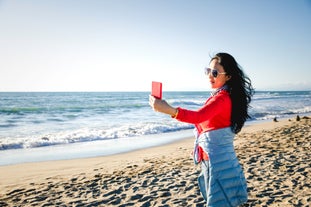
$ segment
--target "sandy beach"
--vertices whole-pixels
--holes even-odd
[[[127,153],[110,156],[82,159],[29,163],[5,166],[0,166],[0,206],[147,206],[204,206],[204,202],[199,192],[197,184],[197,177],[200,171],[200,167],[194,165],[190,155],[193,145],[193,136],[180,141],[165,145]],[[273,121],[245,126],[241,133],[236,136],[235,143],[236,152],[242,165],[248,182],[249,200],[244,206],[309,206],[311,202],[311,118],[302,116],[298,122],[294,116],[291,120],[285,119],[277,122]]]

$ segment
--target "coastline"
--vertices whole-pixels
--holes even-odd
[[[68,205],[80,205],[126,206],[125,204],[133,203],[142,206],[153,206],[166,204],[170,206],[187,206],[193,204],[200,206],[204,203],[198,191],[196,180],[200,167],[194,165],[190,155],[193,145],[193,136],[173,142],[159,146],[113,155],[90,158],[29,163],[4,166],[0,166],[0,204],[4,206],[30,204],[52,206],[58,203]],[[296,122],[293,117],[290,122],[286,119],[281,119],[277,122],[270,122],[258,123],[245,126],[235,139],[235,148],[247,178],[249,191],[249,199],[248,203],[252,206],[259,206],[271,204],[300,204],[304,206],[311,202],[310,197],[311,183],[307,177],[311,177],[310,166],[311,149],[310,144],[310,119],[302,119]]]
[[[115,139],[101,140],[96,141],[75,143],[60,145],[55,145],[43,147],[19,149],[16,149],[0,151],[0,166],[14,165],[18,164],[38,162],[42,162],[62,160],[71,160],[107,156],[125,153],[152,147],[164,145],[184,139],[190,137],[193,133],[193,129],[188,129],[177,132],[171,132],[159,134],[147,135],[136,137],[119,138]]]

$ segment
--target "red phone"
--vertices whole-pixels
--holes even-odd
[[[162,83],[160,82],[152,81],[152,91],[151,95],[159,99],[162,99]]]

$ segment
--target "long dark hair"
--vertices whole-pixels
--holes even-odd
[[[228,87],[232,103],[231,122],[231,128],[233,132],[237,134],[241,129],[244,125],[245,121],[251,116],[248,113],[249,104],[250,104],[253,93],[254,95],[254,90],[252,86],[251,81],[244,73],[239,65],[236,61],[230,54],[226,53],[218,53],[211,59],[217,59],[219,64],[222,65],[227,75],[232,77],[225,83]]]

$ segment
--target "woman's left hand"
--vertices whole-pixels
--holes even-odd
[[[172,116],[176,114],[177,109],[171,106],[164,100],[156,98],[153,96],[149,95],[149,104],[153,109],[155,111],[171,115]]]

